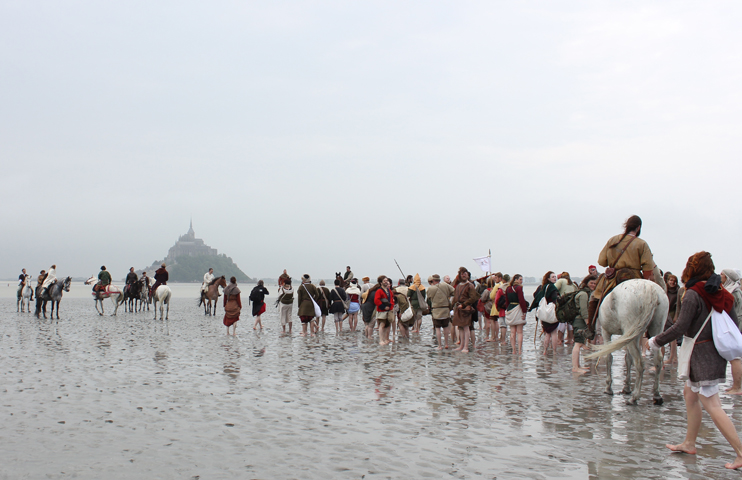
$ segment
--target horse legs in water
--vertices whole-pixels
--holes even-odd
[[[627,359],[630,355],[636,368],[636,378],[633,390],[631,391],[631,395],[626,402],[627,405],[636,405],[639,397],[643,381],[644,363],[641,353],[640,344],[641,337],[638,337],[626,346],[627,354]],[[627,364],[627,376],[630,370],[627,362]]]
[[[604,393],[609,395],[613,395],[614,393],[612,389],[612,366],[613,356],[610,352],[605,356],[606,368],[606,387]],[[611,334],[604,329],[602,329],[603,340],[607,343],[611,341]]]
[[[97,299],[96,297],[95,302],[95,306],[96,310],[99,314],[101,317],[104,313],[104,308],[102,299]],[[99,310],[98,306],[100,302],[100,308]]]
[[[621,393],[625,395],[632,395],[631,378],[631,370],[633,366],[633,357],[628,350],[625,353],[625,369],[626,369],[624,385]]]

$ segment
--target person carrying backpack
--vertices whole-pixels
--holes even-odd
[[[572,371],[576,373],[585,373],[589,370],[580,367],[580,349],[585,348],[586,342],[584,332],[587,327],[586,321],[588,317],[588,304],[591,294],[595,290],[597,283],[597,277],[591,275],[584,278],[578,291],[570,301],[574,303],[577,307],[578,312],[574,318],[572,324],[574,331],[574,344],[572,352]]]

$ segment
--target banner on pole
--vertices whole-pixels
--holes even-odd
[[[482,256],[484,257],[479,257],[473,259],[485,273],[491,272],[491,257],[489,256]]]

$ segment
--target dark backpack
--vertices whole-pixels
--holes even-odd
[[[580,313],[579,306],[576,299],[577,295],[582,292],[586,292],[589,296],[590,292],[589,288],[584,288],[559,297],[558,296],[557,303],[556,314],[558,322],[572,324],[577,315]]]
[[[505,290],[496,301],[496,307],[500,310],[504,310],[507,308],[508,304],[507,294],[507,290]]]

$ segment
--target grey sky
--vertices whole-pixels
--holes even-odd
[[[250,276],[276,277],[284,269],[326,278],[350,264],[357,275],[396,274],[395,257],[407,273],[450,273],[491,249],[495,269],[538,277],[549,269],[581,275],[629,214],[644,218],[643,234],[662,268],[680,272],[688,256],[701,249],[711,250],[718,268],[739,267],[742,100],[742,6],[736,2],[84,2],[5,2],[0,3],[0,132],[2,223],[0,277],[14,278],[23,266],[35,272],[56,262],[59,275],[93,275],[105,263],[117,279],[164,256],[193,216],[196,235],[232,258]]]

